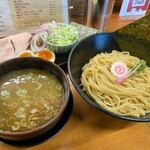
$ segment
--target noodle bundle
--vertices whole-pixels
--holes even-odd
[[[136,71],[135,73],[131,75],[122,82],[120,83],[116,83],[117,78],[111,71],[112,64],[116,62],[120,62],[124,64],[125,64],[128,69],[129,70],[135,66],[140,60],[138,57],[131,56],[128,52],[123,52],[113,51],[110,53],[102,53],[98,54],[94,57],[82,68],[81,83],[84,89],[88,95],[90,97],[99,105],[105,109],[114,113],[125,116],[134,116],[136,117],[143,116],[147,113],[150,112],[150,67],[146,66],[147,67],[140,71]]]

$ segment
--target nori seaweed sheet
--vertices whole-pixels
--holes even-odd
[[[129,51],[131,55],[136,56],[147,61],[148,66],[150,66],[150,31],[150,15],[148,15],[144,17],[122,28],[115,31],[114,32],[114,36],[117,41],[119,45],[121,50],[124,51]]]

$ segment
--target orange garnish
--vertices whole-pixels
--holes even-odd
[[[18,54],[19,57],[34,57],[35,55],[32,51],[28,50],[24,51]]]
[[[51,51],[47,49],[45,49],[38,51],[36,54],[36,56],[53,62],[55,61],[55,56],[54,52]]]

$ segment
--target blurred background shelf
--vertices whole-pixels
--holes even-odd
[[[87,0],[70,0],[70,6],[74,6],[72,7],[74,8],[70,9],[71,18],[71,22],[74,22],[79,23],[85,25],[86,20],[86,16]],[[114,31],[133,22],[138,19],[135,19],[137,18],[130,20],[124,20],[119,17],[119,14],[123,0],[115,0],[115,1],[111,17],[110,18],[108,29],[108,33],[110,31]],[[150,5],[147,11],[146,15],[149,14],[150,14]]]

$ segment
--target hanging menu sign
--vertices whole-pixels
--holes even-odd
[[[119,15],[121,18],[132,19],[136,18],[140,18],[140,17],[144,16],[149,6],[150,2],[150,0],[123,0],[123,1]]]
[[[19,33],[24,31],[33,32],[31,33],[35,32],[35,29],[39,28],[40,25],[53,21],[60,22],[69,23],[69,12],[68,0],[33,0],[35,1],[29,0],[4,0],[6,1],[0,0],[0,37],[3,37],[12,34]]]

